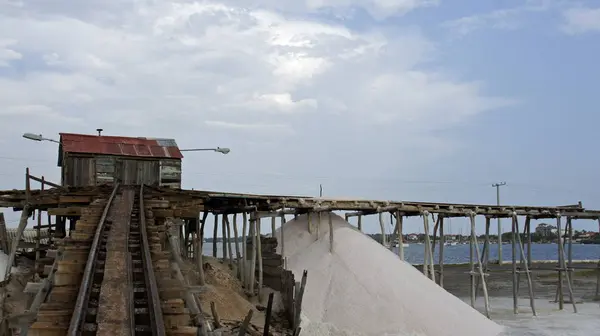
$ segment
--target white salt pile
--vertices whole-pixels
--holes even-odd
[[[502,327],[493,322],[425,277],[422,273],[374,240],[358,231],[342,218],[333,214],[334,249],[330,254],[328,214],[323,212],[320,224],[317,215],[311,215],[312,234],[308,230],[307,215],[300,216],[284,225],[284,254],[287,259],[287,268],[293,271],[297,279],[301,278],[303,270],[308,270],[308,277],[302,305],[302,335],[318,336],[325,335],[381,336],[386,335],[462,336],[495,336],[502,332]],[[281,228],[276,237],[281,241]],[[281,253],[281,242],[277,252]]]

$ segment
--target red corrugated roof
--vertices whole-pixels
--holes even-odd
[[[179,159],[184,158],[174,139],[168,139],[137,138],[129,137],[103,136],[80,134],[64,133],[60,133],[62,151],[66,153],[82,153],[111,155],[141,157],[170,158]]]

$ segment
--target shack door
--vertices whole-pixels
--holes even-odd
[[[158,185],[159,181],[159,161],[141,160],[135,160],[125,159],[119,161],[117,165],[117,175],[120,181],[124,185],[138,185],[142,184],[151,185]]]
[[[136,184],[142,184],[158,186],[160,181],[160,166],[159,161],[151,161],[141,160],[137,162],[137,169]]]

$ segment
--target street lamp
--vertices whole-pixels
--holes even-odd
[[[217,148],[206,148],[184,149],[180,149],[181,152],[192,151],[211,151],[218,152],[224,154],[228,154],[231,150],[228,148],[215,147]],[[48,141],[58,143],[60,144],[60,142],[56,140],[48,138],[43,137],[41,134],[28,133],[24,133],[23,136],[25,138],[34,141]],[[102,129],[97,129],[100,137]]]
[[[56,140],[48,138],[44,138],[41,134],[28,133],[24,133],[23,135],[23,139],[24,138],[35,141],[48,141],[58,143],[60,144],[60,142]]]
[[[225,148],[218,147],[214,148],[204,148],[186,149],[180,149],[181,152],[201,151],[211,151],[218,152],[223,154],[227,154],[231,151],[230,150],[229,148]]]

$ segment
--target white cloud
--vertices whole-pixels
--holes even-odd
[[[24,58],[19,61],[20,75],[0,75],[0,110],[12,116],[0,125],[0,134],[12,139],[24,132],[56,133],[62,131],[91,132],[98,127],[104,128],[106,134],[173,137],[183,146],[207,144],[232,147],[232,154],[226,157],[239,165],[262,154],[242,149],[254,140],[269,143],[269,152],[285,153],[267,163],[275,170],[285,169],[284,162],[303,161],[295,169],[317,169],[295,156],[312,155],[323,161],[319,169],[334,169],[354,155],[383,145],[396,147],[398,158],[408,155],[417,162],[422,152],[431,157],[438,152],[450,153],[449,143],[435,131],[468,122],[475,115],[506,105],[510,100],[485,96],[482,83],[457,79],[444,72],[448,65],[436,63],[436,44],[413,29],[380,30],[378,26],[357,31],[347,26],[306,19],[308,10],[322,9],[325,3],[301,2],[291,9],[278,10],[283,2],[257,1],[251,6],[241,2],[143,1],[90,1],[81,6],[65,0],[52,1],[52,6],[41,0],[30,0],[22,6],[0,7],[0,40],[19,41],[9,47]],[[357,6],[390,14],[399,13],[425,5],[434,5],[437,1],[344,1],[325,2],[339,8]],[[366,160],[351,168],[360,171],[373,168]],[[429,64],[435,64],[436,71],[428,70]],[[33,146],[27,150],[48,150]],[[194,155],[186,161],[194,163]],[[427,141],[434,134],[436,141]],[[36,118],[21,119],[35,114]]]
[[[383,18],[394,15],[401,15],[421,7],[427,7],[439,5],[440,0],[305,0],[310,9],[317,10],[329,8],[337,10],[344,9],[348,9],[354,6],[364,8],[372,15],[377,18]]]
[[[527,14],[544,12],[561,4],[553,0],[528,0],[519,6],[507,8],[497,9],[490,12],[471,15],[444,22],[442,26],[449,29],[455,33],[462,36],[469,34],[477,30],[488,28],[506,30],[514,30],[521,27],[527,20],[522,17]]]
[[[585,8],[581,7],[579,8],[572,8],[565,11],[564,14],[565,23],[561,27],[564,32],[568,34],[579,34],[591,32],[600,32],[600,8]]]
[[[292,133],[293,131],[289,125],[283,124],[254,123],[239,123],[220,121],[206,120],[205,124],[209,126],[219,128],[231,130],[235,130],[249,132],[255,132],[264,133],[275,132],[278,136],[282,133]]]
[[[393,16],[401,16],[414,10],[431,7],[438,6],[441,0],[302,0],[292,1],[270,0],[255,0],[253,1],[234,1],[245,7],[249,6],[255,8],[271,8],[290,13],[304,13],[308,12],[315,13],[330,13],[341,18],[354,16],[356,9],[362,9],[368,13],[376,19],[384,19]]]
[[[22,55],[14,50],[9,48],[9,46],[13,45],[17,42],[13,40],[4,40],[0,39],[0,67],[8,67],[11,61],[21,59]]]

